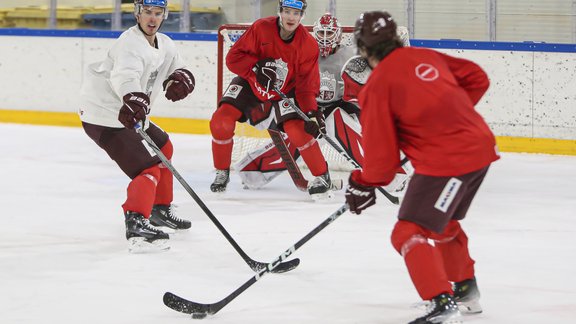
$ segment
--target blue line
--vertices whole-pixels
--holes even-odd
[[[457,49],[480,50],[503,51],[516,51],[539,52],[557,52],[576,53],[576,44],[543,43],[527,42],[496,42],[474,41],[450,40],[410,40],[411,46],[420,47],[424,47],[440,49]]]
[[[16,28],[0,28],[0,36],[22,36],[45,37],[66,37],[89,38],[118,38],[122,31],[92,30],[62,30],[40,29]],[[217,32],[209,33],[205,32],[199,33],[186,33],[166,32],[166,34],[175,40],[196,41],[217,41]]]
[[[547,43],[525,42],[498,42],[476,41],[467,41],[450,39],[430,40],[412,39],[410,42],[412,46],[442,49],[490,50],[493,51],[516,51],[539,52],[555,52],[576,53],[576,44]],[[95,30],[63,30],[16,28],[0,28],[0,36],[24,36],[47,37],[69,37],[92,38],[117,38],[122,31]],[[173,40],[192,41],[217,41],[217,32],[212,32],[183,33],[173,32],[166,32]]]

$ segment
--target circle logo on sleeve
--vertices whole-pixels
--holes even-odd
[[[422,63],[417,66],[415,70],[416,74],[416,76],[422,80],[427,82],[436,80],[439,76],[439,70],[430,64]]]

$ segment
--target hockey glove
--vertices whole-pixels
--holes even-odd
[[[123,105],[120,110],[118,117],[118,119],[125,127],[129,129],[133,129],[137,123],[144,120],[146,116],[149,112],[149,97],[145,93],[139,92],[132,92],[123,96]]]
[[[308,113],[309,121],[305,122],[304,128],[306,132],[316,138],[320,138],[321,136],[326,134],[325,118],[321,110],[322,109],[318,109]]]
[[[192,73],[186,69],[176,69],[163,83],[163,90],[166,91],[165,96],[167,99],[173,101],[173,102],[184,99],[187,96],[194,90],[195,84],[195,79]]]
[[[346,201],[349,206],[350,210],[354,214],[361,214],[362,211],[371,206],[375,204],[376,198],[375,191],[375,187],[365,185],[361,183],[360,177],[361,171],[359,170],[354,170],[351,174],[349,178],[349,182],[346,190],[345,197]]]
[[[276,64],[274,59],[270,58],[266,58],[261,60],[256,63],[253,69],[256,75],[256,79],[259,84],[263,87],[266,92],[268,92],[274,88],[277,79],[276,68]]]

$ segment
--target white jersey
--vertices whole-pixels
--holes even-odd
[[[351,46],[341,46],[336,52],[326,57],[319,57],[320,83],[320,93],[316,100],[320,106],[326,106],[327,104],[335,102],[342,99],[344,92],[344,82],[341,75],[342,68],[349,59],[355,55],[355,48]]]
[[[153,48],[138,27],[134,26],[122,33],[109,51],[106,60],[89,65],[86,70],[85,77],[81,90],[82,102],[79,111],[80,119],[84,122],[97,125],[120,128],[124,127],[118,120],[119,111],[123,104],[122,97],[126,94],[132,92],[143,92],[149,96],[151,106],[157,96],[162,93],[162,84],[173,71],[185,67],[177,52],[175,44],[166,34],[156,33],[158,48]]]

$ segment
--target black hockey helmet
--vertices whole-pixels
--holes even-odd
[[[370,48],[380,43],[387,42],[395,38],[397,34],[397,24],[388,12],[380,11],[363,12],[356,21],[354,31],[354,36],[356,44],[359,49],[365,47]]]

